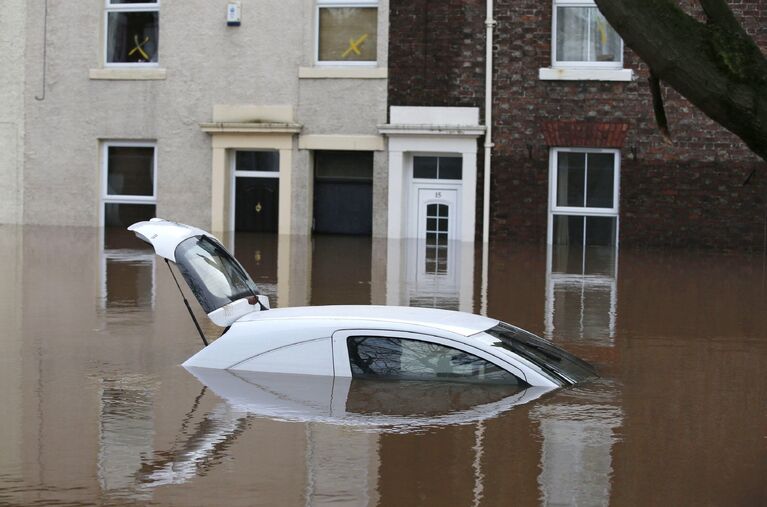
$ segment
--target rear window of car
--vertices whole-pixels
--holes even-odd
[[[504,348],[538,365],[548,373],[571,384],[583,381],[597,376],[596,370],[590,364],[559,348],[547,341],[523,329],[502,322],[485,332],[499,341],[492,345]]]

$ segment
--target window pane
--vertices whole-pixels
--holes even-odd
[[[104,223],[105,227],[126,227],[140,221],[145,221],[156,216],[156,206],[153,204],[139,204],[117,203],[105,203],[104,215],[105,217]]]
[[[586,244],[589,246],[614,246],[616,238],[616,217],[586,217]]]
[[[570,215],[555,215],[553,218],[553,243],[557,245],[584,245],[584,238],[587,246],[611,246],[615,245],[616,235],[616,217],[589,217]]]
[[[592,8],[586,7],[557,7],[557,34],[556,61],[588,61],[588,54],[589,12]]]
[[[175,252],[177,266],[203,309],[207,313],[224,306],[239,299],[259,294],[257,287],[242,266],[218,243],[205,236],[186,239],[177,246]]]
[[[516,384],[520,381],[513,375],[499,367],[471,354],[455,349],[437,344],[416,340],[385,337],[357,337],[348,337],[347,342],[352,375],[355,378],[381,378],[423,380],[443,380]]]
[[[279,153],[276,151],[236,151],[236,165],[235,169],[238,171],[258,171],[279,172]]]
[[[580,207],[584,207],[584,188],[585,166],[586,155],[583,153],[559,152],[557,161],[558,165],[557,170],[557,191],[556,206]]]
[[[558,215],[554,215],[553,220],[553,234],[552,243],[559,245],[583,245],[584,223],[584,216]]]
[[[413,158],[413,178],[419,178],[436,179],[437,177],[438,157],[429,157],[417,156]]]
[[[108,151],[107,195],[153,196],[154,192],[154,147],[123,147],[109,146]]]
[[[377,8],[363,8],[352,7],[348,8],[319,8],[319,61],[366,61],[375,62],[377,58]]]
[[[617,33],[615,32],[601,13],[597,8],[593,8],[591,19],[591,40],[590,60],[600,62],[619,62],[621,59],[621,40]]]
[[[315,160],[315,177],[318,179],[332,179],[342,181],[362,180],[367,181],[371,181],[373,177],[373,152],[367,151],[349,151],[319,150],[314,152]]]
[[[439,157],[439,173],[438,175],[439,179],[451,179],[458,180],[462,179],[462,158],[458,157]]]
[[[589,154],[588,159],[587,198],[586,207],[611,208],[614,206],[614,154]]]
[[[107,63],[136,63],[157,62],[159,12],[112,12],[108,13]]]

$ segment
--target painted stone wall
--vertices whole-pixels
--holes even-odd
[[[8,0],[3,2],[0,18],[0,45],[3,49],[0,53],[0,223],[17,223],[21,221],[23,206],[23,135],[24,123],[23,102],[24,86],[25,28],[26,2],[22,0]]]
[[[539,69],[551,66],[551,2],[535,0],[502,0],[495,3],[494,79],[491,238],[543,243],[546,239],[549,147],[542,124],[548,121],[578,121],[628,124],[628,132],[621,152],[620,241],[625,245],[763,249],[767,206],[767,173],[764,162],[752,155],[737,138],[712,122],[673,91],[665,89],[667,115],[674,146],[665,146],[655,124],[647,81],[647,67],[627,48],[624,52],[624,66],[636,72],[632,82],[576,81],[543,81],[538,78]],[[389,104],[394,105],[483,105],[485,2],[438,2],[426,0],[403,2],[398,0],[391,3]],[[753,0],[733,3],[736,13],[763,47],[767,47],[767,1]],[[420,70],[416,62],[436,62]],[[744,185],[752,169],[757,169],[752,178]]]
[[[386,121],[386,77],[370,79],[299,79],[299,69],[314,64],[316,3],[312,0],[288,0],[281,2],[242,3],[242,26],[226,27],[226,3],[195,0],[180,2],[161,2],[159,28],[159,67],[165,71],[161,79],[118,78],[103,65],[104,0],[90,0],[72,3],[48,2],[47,34],[43,31],[45,2],[13,2],[28,5],[19,19],[26,20],[26,40],[24,111],[26,115],[23,192],[25,202],[22,221],[27,224],[98,226],[101,172],[99,144],[109,140],[157,141],[157,215],[207,228],[211,223],[212,153],[210,136],[201,130],[200,124],[211,122],[214,105],[289,106],[294,112],[294,120],[304,126],[302,134],[335,135],[377,135],[376,125]],[[379,67],[386,68],[387,30],[388,1],[379,1]],[[294,183],[294,201],[311,202],[311,185]],[[311,174],[311,167],[301,166],[302,174]],[[45,100],[34,99],[45,88]],[[44,86],[42,68],[47,69]],[[311,160],[305,155],[295,159]]]

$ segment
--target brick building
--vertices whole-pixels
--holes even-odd
[[[635,245],[763,250],[765,241],[767,177],[762,160],[752,154],[739,139],[714,123],[671,89],[664,89],[666,109],[674,145],[665,145],[654,120],[645,64],[629,49],[625,48],[590,0],[497,0],[494,7],[492,103],[492,158],[490,238],[530,242],[610,244]],[[458,106],[485,109],[485,2],[480,0],[390,1],[389,74],[389,106]],[[767,4],[762,0],[732,2],[734,12],[763,49],[767,46]],[[477,193],[478,223],[482,199]]]

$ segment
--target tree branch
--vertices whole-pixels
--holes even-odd
[[[708,23],[718,25],[723,28],[729,30],[741,30],[743,29],[725,0],[698,0],[707,18]]]
[[[658,79],[669,85],[712,119],[742,139],[750,149],[767,161],[767,60],[757,45],[737,22],[724,0],[699,0],[712,23],[700,23],[682,10],[674,0],[595,0],[598,8],[631,49],[646,62]]]
[[[667,145],[672,145],[673,143],[668,127],[667,117],[665,111],[662,93],[660,85],[660,81],[656,75],[651,71],[648,79],[653,101],[653,108],[656,121],[660,132],[664,140]]]

